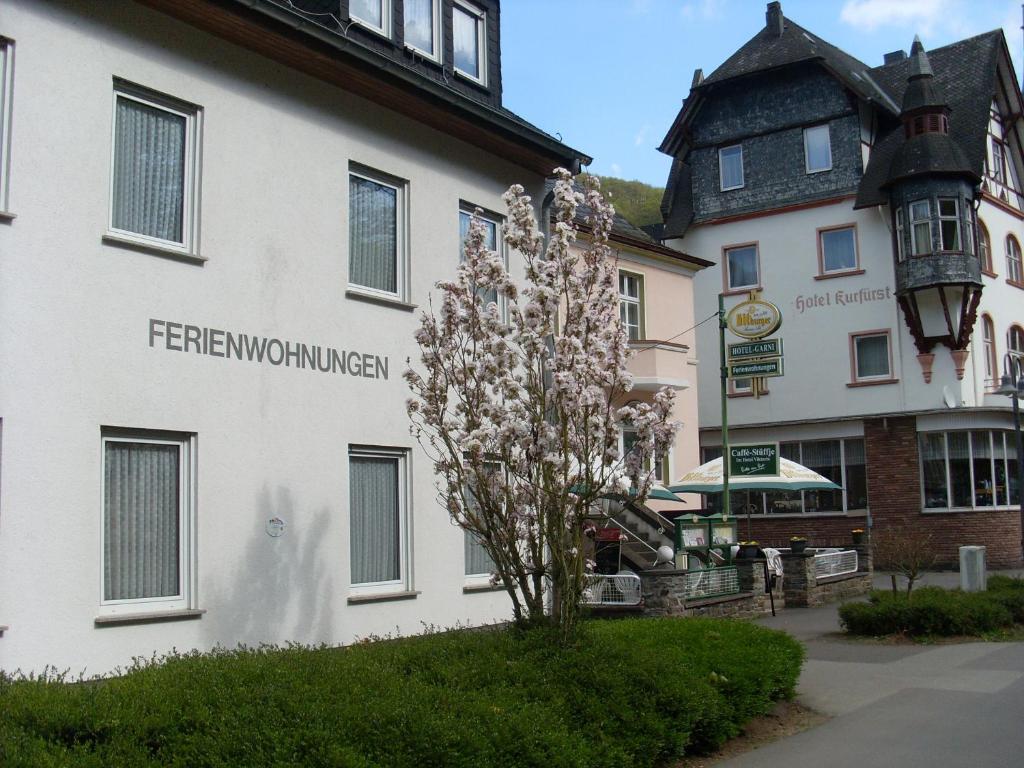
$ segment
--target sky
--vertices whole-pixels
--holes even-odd
[[[766,2],[761,0],[504,0],[501,6],[503,105],[576,149],[594,158],[589,171],[664,186],[671,159],[656,151],[687,94],[696,67],[708,75],[764,26]],[[996,28],[1003,28],[1019,79],[1021,73],[1022,13],[1020,0],[782,0],[783,14],[818,36],[872,66],[881,65],[885,51],[908,50],[916,33],[928,50]]]

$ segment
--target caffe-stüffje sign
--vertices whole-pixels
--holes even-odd
[[[767,477],[779,475],[779,443],[765,443],[763,444],[733,445],[729,446],[729,461],[730,475],[736,477]]]

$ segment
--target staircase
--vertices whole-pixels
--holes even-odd
[[[610,519],[607,524],[618,527],[627,538],[620,543],[623,566],[638,573],[652,568],[655,562],[658,548],[664,546],[673,547],[673,523],[647,507],[632,505],[616,505],[616,508],[610,510]]]

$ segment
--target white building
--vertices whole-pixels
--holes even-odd
[[[511,183],[523,183],[540,203],[550,169],[589,160],[501,108],[498,0],[300,0],[93,2],[74,0],[7,0],[0,15],[2,180],[0,191],[0,427],[0,668],[31,670],[47,665],[102,674],[138,655],[243,642],[348,642],[358,637],[504,619],[509,615],[508,597],[490,589],[474,551],[437,503],[432,469],[408,433],[402,372],[415,350],[412,335],[433,283],[452,274],[460,248],[460,210],[501,210],[501,194]]]
[[[782,455],[813,467],[844,487],[845,491],[755,494],[752,537],[779,545],[796,533],[822,544],[849,542],[851,529],[867,527],[869,510],[876,529],[907,526],[932,536],[941,559],[951,562],[961,544],[985,544],[992,564],[1011,565],[1021,559],[1021,523],[1009,399],[995,393],[1004,353],[1024,355],[1024,274],[1020,263],[1024,230],[1021,95],[1001,30],[926,52],[918,41],[910,52],[886,54],[884,65],[869,67],[783,16],[779,2],[771,2],[764,27],[707,78],[698,70],[688,97],[661,148],[674,157],[664,204],[666,243],[717,263],[697,277],[697,320],[716,312],[719,292],[730,308],[756,290],[782,309],[786,375],[767,380],[767,394],[754,398],[749,380],[729,383],[730,441],[781,443]],[[721,454],[717,326],[709,322],[699,328],[701,442],[707,459]]]

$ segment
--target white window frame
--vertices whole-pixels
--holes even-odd
[[[1011,234],[1006,237],[1005,241],[1006,253],[1007,281],[1018,284],[1024,283],[1024,253],[1021,249],[1020,242]],[[1011,248],[1011,241],[1015,245]]]
[[[743,188],[745,184],[744,154],[742,143],[719,148],[718,152],[720,183],[720,191],[726,191]],[[732,186],[725,186],[724,173],[723,153],[732,151],[733,150],[738,150],[740,174],[740,183]]]
[[[455,64],[454,39],[452,54],[453,70],[457,74],[481,85],[487,86],[488,53],[487,48],[487,15],[485,10],[463,0],[453,0],[453,29],[454,27],[454,13],[460,11],[475,18],[477,23],[478,67],[480,73],[478,77],[461,69]]]
[[[910,219],[911,242],[911,256],[920,256],[927,255],[932,253],[932,211],[930,199],[922,199],[911,201],[909,205]],[[918,249],[916,225],[927,222],[929,237],[926,250],[919,252]],[[914,206],[920,203],[924,203],[928,209],[928,214],[926,218],[914,218]]]
[[[851,333],[851,349],[852,379],[853,383],[870,382],[886,382],[894,379],[893,367],[894,363],[891,330],[868,331]],[[864,376],[859,375],[859,363],[858,342],[865,339],[878,337],[885,338],[888,358],[888,368],[887,373]]]
[[[470,586],[481,586],[485,584],[489,584],[494,571],[471,573],[467,571],[468,566],[465,560],[465,546],[469,537],[476,536],[473,532],[463,528],[460,528],[463,534],[463,567],[465,583]],[[502,471],[502,463],[499,461],[490,462],[485,460],[485,464],[491,464],[496,467],[499,471]],[[474,543],[478,546],[482,546],[478,541]]]
[[[831,170],[833,166],[833,162],[831,148],[829,126],[826,122],[826,124],[805,128],[803,132],[805,164],[805,170],[807,174],[819,173]],[[810,155],[808,138],[815,135],[819,135],[822,131],[824,132],[828,157],[827,165],[819,168],[812,168],[810,164]]]
[[[121,243],[133,244],[165,252],[199,258],[199,220],[202,119],[203,110],[198,106],[116,79],[113,87],[107,229],[105,240]],[[121,97],[184,118],[186,122],[185,134],[182,215],[182,242],[167,240],[117,228],[113,225],[114,213],[114,194],[117,127],[117,104]]]
[[[392,0],[380,0],[381,6],[381,26],[378,27],[371,22],[358,16],[352,12],[350,3],[349,10],[349,19],[360,26],[384,37],[389,39],[391,38]]]
[[[960,218],[960,203],[957,198],[945,197],[941,197],[937,199],[937,211],[939,223],[940,245],[940,249],[944,251],[961,252],[966,250],[962,224]],[[956,238],[959,242],[959,248],[945,248],[946,244],[944,241],[942,224],[948,221],[954,222],[956,226]],[[945,202],[952,202],[955,210],[953,215],[943,215],[942,210],[942,204]]]
[[[101,436],[100,470],[100,528],[99,577],[100,615],[105,617],[148,613],[165,613],[196,608],[197,563],[196,558],[197,464],[196,437],[193,433],[180,435],[153,431],[104,430]],[[106,445],[111,442],[139,444],[174,445],[179,447],[179,595],[113,600],[105,599],[104,573],[105,569],[105,526],[104,522],[106,461]]]
[[[410,540],[411,499],[410,488],[411,476],[409,452],[407,449],[372,446],[362,446],[350,445],[348,453],[348,470],[349,494],[351,494],[351,461],[353,457],[395,459],[398,463],[399,545],[399,579],[376,582],[352,583],[352,563],[349,561],[349,591],[352,596],[359,596],[389,594],[408,591],[412,588],[412,566]],[[351,539],[351,509],[349,509],[349,523],[348,534]]]
[[[726,246],[724,249],[725,289],[727,293],[740,292],[761,288],[761,276],[759,248],[757,244],[751,243],[730,246]],[[756,279],[753,284],[732,285],[732,271],[729,265],[729,254],[734,251],[744,250],[751,249],[754,251],[756,270]]]
[[[904,238],[905,233],[904,218],[904,211],[902,205],[895,210],[895,224],[898,262],[906,259],[906,252]]]
[[[507,272],[509,268],[508,254],[506,244],[502,235],[502,229],[504,222],[504,217],[486,210],[479,206],[474,205],[466,201],[460,201],[459,214],[459,244],[460,264],[465,260],[465,244],[461,234],[462,216],[472,217],[474,213],[479,208],[481,212],[478,218],[495,226],[495,249],[501,259]],[[507,320],[507,302],[504,296],[498,291],[498,302],[499,313],[502,318]]]
[[[437,63],[442,63],[442,58],[443,42],[441,20],[442,11],[441,6],[441,0],[430,0],[432,7],[432,16],[433,20],[432,29],[434,53],[431,53],[409,42],[403,28],[403,38],[405,47],[416,52],[422,56]]]
[[[645,339],[645,323],[644,278],[643,274],[621,269],[618,272],[620,315],[623,328],[627,334],[627,338],[632,341]],[[638,322],[636,329],[637,334],[635,339],[629,336],[631,326],[622,319],[622,305],[636,305]],[[622,288],[623,277],[635,281],[637,292],[636,297],[624,292]]]
[[[818,244],[820,256],[820,275],[838,275],[853,272],[858,272],[860,268],[858,235],[856,224],[834,226],[818,229]],[[853,265],[831,269],[827,269],[825,239],[827,234],[850,231],[852,237],[854,261]]]
[[[14,53],[14,42],[0,35],[0,214],[9,213],[9,185],[12,120]]]
[[[348,177],[350,182],[352,176],[366,180],[376,184],[394,189],[396,193],[395,213],[396,217],[396,243],[395,247],[396,271],[396,291],[392,292],[355,283],[349,278],[347,284],[347,292],[394,301],[407,302],[409,293],[408,278],[409,270],[408,229],[409,183],[403,179],[354,163],[350,163]],[[351,271],[351,230],[348,242],[349,256],[347,270]],[[349,228],[351,229],[351,195],[348,204]],[[350,196],[351,182],[345,188]]]

